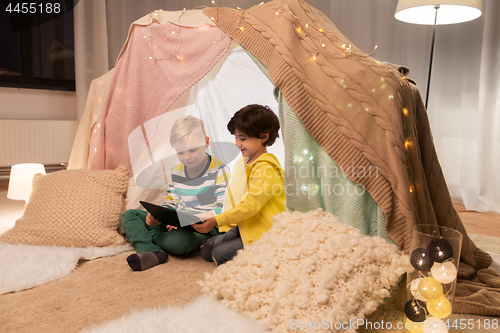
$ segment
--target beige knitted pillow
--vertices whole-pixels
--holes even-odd
[[[115,170],[90,170],[84,169],[64,170],[45,175],[37,174],[33,181],[33,190],[23,216],[17,220],[15,226],[3,234],[0,240],[6,243],[16,244],[68,246],[69,247],[98,246],[106,246],[124,244],[124,239],[117,231],[124,204],[124,198],[127,188],[128,179],[126,167],[120,167]]]

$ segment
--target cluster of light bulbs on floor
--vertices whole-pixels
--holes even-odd
[[[455,266],[453,256],[453,249],[449,242],[441,237],[430,242],[426,248],[421,247],[413,250],[410,255],[410,263],[422,276],[411,281],[408,286],[413,298],[406,302],[404,309],[407,323],[413,328],[408,330],[413,333],[421,332],[426,333],[445,333],[449,331],[442,319],[448,317],[452,312],[452,306],[446,295],[454,288],[453,284],[457,276],[457,269]],[[422,272],[430,271],[430,276],[424,276]]]

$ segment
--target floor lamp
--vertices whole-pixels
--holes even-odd
[[[426,25],[433,25],[430,60],[425,105],[427,110],[430,85],[434,48],[435,42],[436,26],[439,25],[459,23],[473,20],[481,16],[482,12],[482,0],[399,0],[396,9],[395,18],[408,23]]]
[[[45,169],[43,164],[37,163],[25,163],[21,164],[12,165],[10,174],[9,183],[7,197],[14,200],[23,200],[27,203],[29,200],[32,189],[32,182],[34,175],[38,173],[45,174]]]

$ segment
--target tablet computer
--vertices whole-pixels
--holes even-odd
[[[193,223],[201,223],[202,221],[196,216],[181,212],[175,210],[165,206],[161,206],[153,204],[148,202],[140,201],[141,205],[154,217],[162,223],[167,224],[178,227],[184,228],[193,231],[197,231],[190,225]]]

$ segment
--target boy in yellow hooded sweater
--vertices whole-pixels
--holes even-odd
[[[278,136],[278,132],[280,127],[278,117],[267,106],[255,105],[248,105],[234,114],[227,126],[228,130],[235,136],[236,144],[240,150],[242,155],[231,178],[229,188],[226,192],[226,196],[223,213],[208,219],[199,224],[191,225],[198,231],[204,233],[209,231],[216,226],[225,233],[211,238],[204,242],[201,248],[202,256],[208,261],[214,261],[219,265],[233,258],[237,251],[259,239],[266,232],[271,228],[273,216],[285,210],[284,171],[275,155],[267,152],[267,147],[273,144]]]

